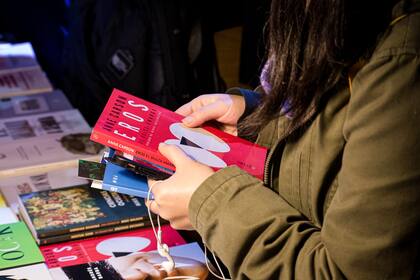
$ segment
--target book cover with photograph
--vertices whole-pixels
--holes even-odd
[[[0,270],[3,269],[38,263],[44,262],[44,258],[39,249],[25,223],[21,222],[13,223],[0,225],[0,240],[1,245]]]
[[[0,144],[7,143],[14,141],[28,141],[37,140],[43,137],[50,137],[54,135],[64,135],[83,132],[90,132],[91,129],[81,114],[77,109],[73,109],[62,111],[50,112],[28,116],[22,116],[4,119],[0,119]]]
[[[54,280],[52,279],[48,269],[44,263],[29,265],[10,269],[0,270],[0,279],[5,280]]]
[[[19,195],[34,192],[56,189],[85,184],[89,183],[89,180],[77,177],[78,170],[75,166],[71,168],[66,168],[53,170],[46,172],[29,175],[18,176],[6,178],[0,180],[0,191],[3,195],[8,205],[16,214],[18,213]]]
[[[151,227],[133,230],[74,241],[65,242],[57,244],[43,246],[39,247],[49,268],[70,266],[96,261],[104,260],[113,257],[118,257],[127,255],[136,252],[144,252],[158,249],[156,248],[156,239]],[[184,244],[186,243],[179,233],[168,225],[162,225],[162,241],[170,247]]]
[[[106,146],[173,170],[174,166],[163,156],[158,151],[158,145],[162,142],[175,145],[180,148],[193,159],[209,166],[216,170],[231,165],[236,165],[256,177],[262,178],[267,149],[238,137],[228,134],[208,124],[198,128],[188,128],[181,123],[183,116],[164,108],[116,89],[114,89],[102,113],[92,131],[91,139]]]
[[[93,229],[148,220],[148,212],[143,200],[135,197],[126,196],[121,194],[93,189],[88,185],[83,185],[60,189],[55,189],[24,194],[20,195],[20,206],[23,217],[32,231],[35,237],[39,239],[43,237],[53,236]]]
[[[66,110],[72,109],[72,106],[65,95],[61,90],[53,90],[55,91],[36,94],[25,96],[18,96],[7,98],[0,99],[0,119],[6,118],[10,118],[22,116],[27,116],[36,114]]]
[[[42,137],[37,137],[29,141],[13,141],[0,145],[0,178],[4,178],[14,176],[30,175],[48,172],[54,170],[65,168],[76,167],[79,159],[95,160],[99,160],[103,146],[89,140],[90,132],[80,132],[82,133],[60,134],[53,134]]]
[[[118,257],[114,257],[99,261],[94,261],[72,266],[52,268],[50,272],[55,280],[69,280],[73,279],[84,280],[111,279],[119,280],[138,279],[165,279],[168,277],[175,277],[171,279],[183,279],[183,276],[188,276],[192,279],[207,279],[209,272],[205,262],[204,254],[197,243],[191,243],[182,245],[170,247],[170,253],[175,263],[175,269],[171,271],[167,272],[161,264],[168,259],[159,255],[156,251],[142,252],[137,252]]]

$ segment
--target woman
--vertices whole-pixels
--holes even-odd
[[[177,229],[196,229],[208,247],[215,252],[227,267],[233,279],[406,279],[419,278],[420,213],[420,1],[291,0],[273,0],[269,22],[269,59],[263,72],[260,94],[235,89],[226,94],[201,96],[180,108],[178,112],[186,116],[183,123],[193,128],[208,120],[217,120],[232,134],[238,127],[240,135],[256,138],[257,143],[270,148],[263,182],[232,166],[214,172],[209,168],[191,160],[174,146],[162,144],[159,151],[176,165],[176,173],[167,180],[154,182],[152,190],[155,200],[148,202],[150,209],[169,221]]]

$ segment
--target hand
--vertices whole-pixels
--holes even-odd
[[[145,201],[148,208],[156,214],[169,221],[174,229],[193,229],[189,217],[188,207],[193,193],[199,187],[201,183],[214,173],[211,168],[195,161],[188,157],[181,149],[174,145],[169,145],[162,143],[159,146],[160,153],[170,160],[176,166],[176,172],[168,179],[161,181],[155,181],[149,180],[149,185],[152,189],[154,200]]]
[[[237,123],[239,119],[245,111],[245,102],[243,96],[224,94],[206,94],[198,97],[176,110],[176,112],[187,117],[182,120],[184,124],[189,127],[196,127],[210,120],[215,120],[222,125],[221,129],[224,131],[233,135],[237,135]]]

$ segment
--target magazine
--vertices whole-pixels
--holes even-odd
[[[91,138],[94,141],[115,149],[169,169],[174,170],[174,166],[163,156],[158,151],[159,142],[176,145],[192,158],[217,170],[230,165],[236,165],[256,177],[262,178],[267,149],[235,136],[228,134],[209,125],[204,125],[199,128],[189,128],[183,125],[181,121],[183,117],[169,110],[118,90],[114,89],[102,113],[92,131]]]

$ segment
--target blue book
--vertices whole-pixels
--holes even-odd
[[[125,168],[115,164],[111,162],[107,162],[104,174],[103,181],[94,181],[91,187],[100,189],[138,197],[147,198],[148,188],[147,177],[139,175]],[[152,193],[149,198],[153,198]]]

